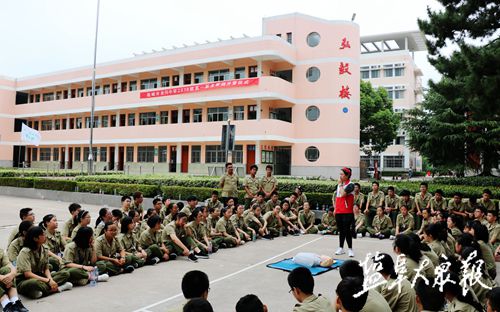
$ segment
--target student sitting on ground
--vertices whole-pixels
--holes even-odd
[[[337,233],[336,219],[334,213],[334,208],[330,207],[327,212],[325,212],[322,216],[321,220],[321,224],[319,225],[318,226],[319,233],[323,235],[327,234],[332,235]]]
[[[104,234],[104,226],[106,222],[111,222],[113,217],[111,211],[107,208],[101,208],[99,211],[99,215],[95,223],[95,227],[94,232],[95,238],[97,238],[103,234]]]
[[[234,227],[239,234],[241,240],[248,241],[252,240],[255,235],[255,230],[247,226],[245,222],[243,214],[244,214],[244,206],[242,205],[238,205],[238,206],[235,213],[231,216],[230,220],[232,223]]]
[[[279,205],[275,207],[270,211],[266,212],[263,218],[266,222],[267,223],[267,227],[266,227],[268,231],[270,236],[274,237],[278,237],[280,236],[280,232],[283,233],[283,225],[281,219],[279,215],[280,211],[280,207]]]
[[[300,211],[298,215],[298,223],[301,230],[302,234],[315,234],[319,231],[315,224],[315,216],[314,212],[311,211],[310,208],[309,202],[304,202],[303,207]]]
[[[290,208],[290,203],[285,200],[281,203],[281,207],[280,216],[284,225],[285,229],[284,228],[284,233],[295,235],[297,235],[301,232],[297,225],[297,215],[296,215],[292,212]]]
[[[429,284],[427,285],[425,280],[422,279],[418,280],[415,286],[416,298],[416,302],[418,311],[438,312],[442,310],[445,302],[444,295],[439,289],[438,287],[433,287],[434,283],[434,278],[428,278]]]
[[[2,306],[3,311],[8,312],[30,312],[24,306],[19,299],[16,287],[16,268],[12,265],[4,252],[4,250],[0,248],[0,302]]]
[[[30,221],[22,221],[18,228],[17,235],[16,233],[16,238],[12,241],[8,248],[7,252],[9,260],[10,261],[14,264],[15,264],[18,256],[21,250],[24,246],[25,238],[27,232],[33,225],[34,224]]]
[[[124,216],[120,209],[113,209],[111,212],[112,216],[112,220],[111,220],[117,227],[119,232],[120,230],[121,232],[121,220],[122,220]]]
[[[357,312],[361,311],[366,304],[368,299],[368,292],[363,293],[362,295],[356,298],[354,296],[363,290],[363,283],[362,279],[354,277],[346,277],[348,278],[343,278],[337,286],[336,291],[337,298],[335,302],[336,310],[343,312]]]
[[[71,234],[71,239],[73,239],[76,235],[77,232],[79,228],[89,226],[89,225],[91,222],[91,217],[89,211],[84,210],[80,210],[75,220],[77,224],[73,230]]]
[[[463,224],[462,219],[461,217],[457,215],[452,214],[448,216],[447,221],[447,228],[451,231],[451,235],[455,238],[455,240],[459,238],[462,233]]]
[[[131,203],[131,197],[129,196],[122,196],[121,199],[121,209],[124,214],[128,215],[129,212],[133,210],[130,209]]]
[[[268,232],[267,227],[267,223],[264,219],[261,214],[261,209],[258,205],[254,204],[255,205],[252,205],[250,210],[245,219],[245,221],[249,227],[251,227],[256,233],[258,235],[263,238],[270,239],[271,237]]]
[[[354,223],[355,227],[354,228],[354,232],[357,234],[354,236],[353,234],[353,237],[359,238],[364,237],[367,232],[366,218],[365,214],[364,214],[360,212],[360,208],[354,204],[353,208],[354,216]]]
[[[197,248],[201,249],[201,252],[207,255],[211,252],[215,252],[217,249],[216,247],[214,251],[211,243],[206,233],[206,228],[202,222],[203,216],[203,210],[206,210],[206,206],[202,208],[196,208],[193,212],[189,218],[190,222],[186,225],[186,229],[189,236],[192,237]]]
[[[163,225],[166,225],[171,222],[176,220],[176,217],[179,212],[179,203],[171,203],[173,202],[169,203],[164,213],[165,213],[165,217],[163,219]]]
[[[298,302],[293,309],[294,312],[333,312],[332,306],[329,300],[320,294],[319,296],[314,295],[314,280],[309,269],[304,267],[298,267],[289,273],[287,280],[290,287],[290,291]]]
[[[236,308],[236,312],[267,312],[268,310],[267,306],[264,304],[262,302],[256,295],[252,294],[248,294],[240,298],[236,305],[235,310]]]
[[[119,243],[117,238],[118,230],[115,224],[111,222],[107,222],[104,227],[105,233],[95,240],[94,246],[98,262],[105,265],[105,273],[107,273],[111,276],[117,275],[123,273],[132,273],[137,266],[138,268],[138,262],[133,261],[132,257],[126,255],[125,251]]]
[[[411,233],[414,229],[414,224],[415,226],[413,215],[409,213],[408,208],[406,205],[401,205],[400,208],[400,214],[397,215],[395,229],[392,230],[392,234],[391,239],[394,239],[397,235],[402,234],[407,234]]]
[[[74,228],[75,226],[76,228],[77,223],[76,219],[81,209],[80,205],[76,203],[73,203],[69,205],[68,209],[71,215],[71,218],[67,220],[64,224],[62,231],[62,235],[63,237],[66,241],[67,242],[71,241],[71,235]]]
[[[208,258],[207,254],[202,252],[196,245],[192,237],[187,232],[185,228],[186,223],[188,218],[186,214],[181,211],[177,216],[176,221],[173,221],[166,226],[165,227],[162,234],[162,240],[166,247],[169,251],[169,253],[175,253],[179,255],[187,256],[190,261],[197,262],[198,257],[203,258]]]
[[[494,288],[488,292],[487,297],[487,311],[490,312],[500,312],[500,287],[496,287]]]
[[[416,274],[416,271],[423,266],[423,270],[419,273],[427,278],[434,276],[434,266],[431,261],[428,257],[423,255],[417,244],[407,235],[401,234],[396,237],[393,246],[394,251],[396,255],[401,255],[404,261],[404,265],[406,269],[406,277],[412,284]]]
[[[66,243],[66,242],[59,231],[57,231],[58,224],[56,216],[51,214],[47,214],[43,219],[39,226],[43,228],[45,232],[47,240],[46,241],[45,246],[48,250],[49,256],[49,263],[51,271],[59,271],[63,264],[63,260],[62,258]]]
[[[206,273],[198,270],[193,270],[184,274],[181,283],[181,287],[183,295],[186,301],[183,305],[168,311],[173,312],[183,311],[183,308],[190,300],[198,298],[208,300],[209,284],[209,279]]]
[[[161,227],[161,221],[159,216],[153,215],[147,219],[147,224],[149,229],[143,231],[140,235],[139,242],[142,248],[146,251],[147,255],[147,261],[156,262],[156,257],[162,261],[173,260],[178,256],[174,253],[170,254],[168,250],[162,240]]]
[[[369,231],[371,237],[375,237],[380,239],[389,238],[392,228],[392,222],[390,217],[385,214],[382,206],[378,206],[375,217],[373,219],[371,227],[368,228],[368,233]]]
[[[69,273],[69,281],[73,284],[82,286],[87,284],[91,280],[96,277],[91,275],[95,267],[97,267],[99,275],[97,278],[98,283],[108,281],[109,275],[104,273],[107,267],[102,263],[97,264],[97,257],[93,245],[94,241],[92,228],[88,227],[84,227],[79,229],[73,241],[67,244],[64,253],[63,259],[65,268],[62,270]]]
[[[443,290],[448,306],[446,311],[451,312],[471,312],[484,311],[482,305],[474,299],[472,292],[468,291],[464,297],[463,291],[458,275],[452,272],[444,272],[444,280],[451,281],[443,284]]]
[[[45,234],[42,228],[37,226],[33,226],[27,231],[23,248],[19,254],[17,261],[17,271],[16,282],[19,293],[32,299],[38,299],[43,296],[47,296],[53,293],[72,289],[73,285],[68,282],[70,276],[69,272],[61,271],[51,274],[48,263],[49,257],[46,248],[43,246],[46,240]]]
[[[200,298],[196,298],[189,300],[184,306],[182,311],[185,312],[213,312],[213,309],[211,305],[206,299]]]
[[[146,263],[147,259],[147,254],[145,250],[140,246],[138,239],[134,236],[133,232],[135,225],[132,218],[126,216],[121,221],[121,232],[118,236],[118,240],[121,246],[125,250],[126,256],[131,257],[132,261],[138,264],[138,267],[142,267]],[[159,262],[158,258],[151,261],[147,264],[155,264]]]
[[[431,214],[430,210],[427,208],[422,210],[422,221],[420,229],[417,232],[418,235],[423,235],[423,231],[425,227],[425,226],[435,223],[435,221]]]
[[[221,234],[222,240],[219,246],[222,248],[227,248],[236,247],[245,242],[240,239],[240,237],[233,225],[233,224],[230,220],[232,213],[232,208],[223,208],[221,211],[222,217],[218,221],[215,228],[216,232]]]
[[[19,218],[20,216],[21,221],[29,221],[33,223],[34,225],[35,221],[35,215],[32,208],[22,208],[19,213]],[[18,228],[20,227],[15,227],[11,232],[8,239],[7,243],[7,247],[10,245],[12,241],[18,237],[18,232],[19,234]]]

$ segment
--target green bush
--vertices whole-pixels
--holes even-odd
[[[0,177],[49,177],[47,176],[54,177],[70,177],[81,176],[82,174],[80,170],[61,170],[55,171],[49,170],[27,169],[5,168],[0,168]],[[109,171],[107,172],[95,172],[95,175],[110,175],[119,176],[120,174],[116,172]]]
[[[71,192],[75,191],[76,186],[77,184],[75,181],[69,180],[43,179],[45,178],[33,178],[33,187],[39,189],[45,189],[59,191],[64,191]]]
[[[101,193],[105,194],[118,195],[124,196],[127,195],[131,196],[135,192],[139,191],[143,193],[144,197],[153,197],[159,194],[159,188],[155,186],[150,185],[138,184],[131,184],[109,183],[80,182],[76,182],[79,192]]]
[[[32,178],[28,178],[8,177],[0,177],[0,186],[7,186],[25,188],[33,188],[34,184],[33,185],[33,180]]]
[[[481,186],[485,188],[489,188],[500,187],[500,177],[481,177],[478,176],[474,177],[457,178],[443,177],[434,178],[434,182],[441,184],[454,185],[464,185],[477,186]]]

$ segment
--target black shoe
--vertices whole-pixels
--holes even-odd
[[[188,256],[188,259],[193,262],[198,262],[198,258],[196,257],[194,253],[190,253]]]
[[[177,254],[173,253],[170,253],[169,256],[169,260],[175,260],[177,258]]]
[[[212,246],[212,253],[216,253],[217,252],[219,248],[215,246]]]
[[[133,265],[129,265],[127,266],[123,269],[124,274],[125,273],[132,273],[135,269]]]
[[[288,235],[288,231],[283,231],[282,236],[285,237]]]
[[[227,248],[227,246],[225,242],[223,242],[219,244],[219,247],[222,248]]]
[[[3,309],[4,312],[16,312],[19,310],[17,310],[12,302],[9,302]]]
[[[16,310],[20,312],[29,312],[29,310],[24,306],[20,300],[17,300],[13,305]]]
[[[205,259],[209,259],[209,255],[201,251],[198,253],[195,252],[194,255],[198,258]]]

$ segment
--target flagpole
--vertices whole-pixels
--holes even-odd
[[[90,140],[89,145],[88,168],[88,174],[91,175],[94,173],[93,166],[94,159],[93,158],[93,132],[94,122],[95,100],[95,87],[96,65],[96,58],[97,48],[98,32],[99,16],[99,12],[100,0],[97,0],[97,6],[96,29],[95,34],[94,57],[93,66],[92,89],[91,109],[90,126]]]

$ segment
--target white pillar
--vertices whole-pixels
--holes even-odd
[[[179,69],[179,84],[180,86],[184,85],[184,69],[183,67],[180,71]]]
[[[181,124],[182,122],[182,114],[183,114],[182,110],[183,106],[181,105],[179,105],[178,108],[178,124]]]
[[[70,118],[69,114],[66,118],[66,130],[69,130],[70,128]]]
[[[255,163],[256,165],[260,165],[261,163],[261,141],[259,140],[255,142]]]
[[[119,145],[117,144],[115,145],[114,162],[114,171],[117,171],[118,170],[119,154]]]
[[[262,75],[262,60],[258,60],[257,65],[257,77],[261,77]]]
[[[67,93],[68,91],[68,97],[66,98],[70,99],[71,97],[71,85],[69,85],[68,88]],[[76,97],[76,94],[75,95]]]
[[[259,98],[257,101],[257,106],[256,117],[259,122],[261,118],[261,101]]]
[[[63,148],[65,148],[65,152],[64,167],[66,169],[68,169],[69,165],[69,146],[67,145]]]
[[[117,111],[116,116],[116,127],[119,127],[120,125],[120,113],[121,112]]]
[[[176,172],[178,173],[180,172],[182,157],[182,147],[181,143],[179,143],[177,144],[176,155]]]

